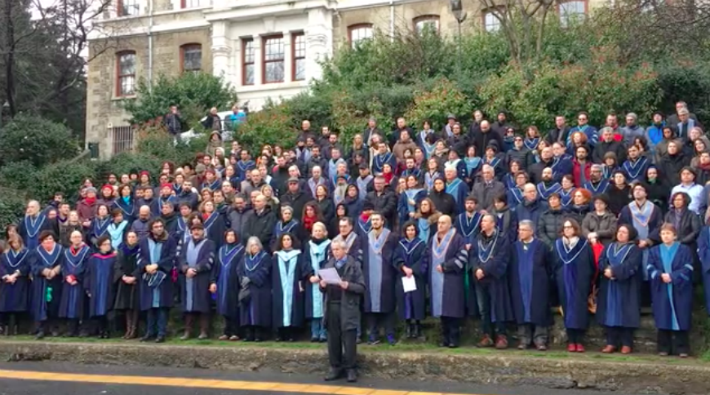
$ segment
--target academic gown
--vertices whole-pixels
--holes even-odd
[[[224,235],[227,228],[225,222],[224,216],[219,213],[218,211],[214,211],[204,222],[205,237],[211,241],[212,253],[214,253],[221,247],[224,242]]]
[[[612,327],[637,328],[640,326],[640,294],[642,278],[642,251],[633,243],[622,244],[615,242],[605,247],[599,259],[599,269],[600,287],[597,296],[597,305],[596,318],[598,323],[603,326]],[[606,268],[612,268],[612,279],[607,278],[604,274]]]
[[[710,226],[704,226],[701,231],[700,235],[697,240],[698,250],[697,250],[700,262],[701,272],[701,276],[703,283],[706,310],[710,316]]]
[[[364,300],[364,313],[392,313],[395,309],[395,292],[396,270],[393,264],[393,255],[397,244],[397,240],[395,236],[389,229],[383,228],[382,233],[376,239],[373,230],[362,238],[363,261],[362,266],[367,290]]]
[[[401,320],[424,320],[426,313],[426,286],[428,274],[427,257],[427,243],[416,237],[411,241],[404,238],[399,241],[394,252],[394,264],[398,271],[399,275],[395,283],[397,296],[397,311]],[[416,285],[416,290],[405,293],[402,281],[406,276],[402,269],[404,265],[412,270]]]
[[[378,154],[373,157],[372,168],[372,174],[378,175],[383,172],[383,168],[385,164],[389,164],[393,170],[396,168],[396,157],[390,152],[383,154]]]
[[[304,231],[300,225],[299,221],[295,219],[291,219],[288,223],[284,224],[281,220],[276,223],[274,227],[272,238],[271,249],[276,250],[276,246],[282,234],[289,233],[297,238],[298,238],[300,242],[304,235]]]
[[[466,244],[473,244],[477,235],[480,231],[480,222],[483,216],[478,212],[474,212],[472,216],[468,217],[467,213],[464,212],[456,216],[455,221],[455,227],[457,231],[460,235],[464,237]]]
[[[123,215],[124,220],[128,222],[128,228],[131,224],[135,219],[137,215],[136,208],[132,197],[126,204],[121,197],[114,200],[114,201],[111,207],[111,210],[118,208],[120,209]]]
[[[241,282],[244,278],[248,278],[249,284],[247,285],[250,294],[249,298],[240,303],[239,313],[241,326],[250,326],[271,327],[272,321],[272,281],[271,277],[272,263],[272,257],[262,250],[255,256],[246,253],[237,270]]]
[[[483,233],[479,233],[469,252],[469,270],[467,274],[469,283],[467,300],[469,304],[468,309],[469,316],[473,314],[477,309],[475,294],[476,287],[485,287],[491,298],[491,322],[508,322],[514,319],[507,276],[510,262],[510,244],[505,234],[497,231],[487,244]],[[476,278],[475,273],[480,267],[485,275],[480,281]]]
[[[592,249],[587,240],[581,238],[572,249],[565,246],[561,238],[555,241],[553,252],[553,262],[559,298],[563,313],[565,328],[572,329],[587,330],[589,323],[588,298],[591,291],[591,287],[596,271]]]
[[[64,248],[61,275],[63,283],[58,316],[62,318],[77,319],[84,318],[86,313],[85,308],[86,293],[84,284],[91,254],[91,248],[84,244],[76,254],[72,253],[70,248]],[[72,275],[77,279],[77,284],[73,286],[66,283],[66,277]]]
[[[463,211],[464,203],[466,198],[470,192],[467,185],[460,179],[456,178],[451,183],[447,182],[445,191],[453,197],[455,203],[454,206],[454,214],[457,214]]]
[[[18,225],[18,233],[22,238],[25,245],[28,250],[32,250],[39,245],[38,239],[40,234],[45,230],[54,232],[58,236],[58,228],[55,221],[50,220],[46,215],[44,211],[39,213],[34,219],[25,214],[23,219]]]
[[[0,279],[6,275],[11,275],[18,271],[20,272],[14,284],[10,284],[0,280],[0,313],[19,313],[27,311],[29,306],[29,288],[31,284],[28,276],[30,272],[30,266],[29,251],[25,248],[17,252],[11,249],[0,255]]]
[[[693,270],[691,252],[688,247],[676,241],[670,248],[663,244],[653,247],[650,252],[647,269],[649,274],[653,314],[657,330],[686,331],[690,329],[692,318],[693,291],[692,276]],[[664,272],[671,275],[671,283],[665,284],[660,277]]]
[[[547,327],[551,325],[553,320],[551,315],[550,296],[552,273],[549,248],[546,244],[537,239],[534,240],[526,245],[520,241],[515,242],[511,249],[511,259],[508,271],[508,277],[510,288],[511,302],[516,323],[519,325],[530,324]]]
[[[83,287],[89,295],[89,317],[104,317],[112,310],[115,300],[115,288],[113,278],[114,273],[113,271],[117,261],[117,255],[114,250],[107,254],[95,253],[88,259],[83,283]]]
[[[323,269],[330,255],[330,248],[331,240],[327,239],[318,240],[312,239],[304,243],[303,258],[305,270],[308,276],[318,274],[318,270]],[[310,319],[318,319],[323,318],[324,301],[324,297],[319,287],[319,284],[312,284],[307,281],[304,283],[305,293],[305,318]],[[349,255],[353,254],[357,255],[357,251],[361,249],[358,238],[355,232],[351,232],[352,242],[351,246],[348,251]],[[354,257],[358,263],[361,257]]]
[[[428,266],[431,312],[432,317],[464,318],[466,314],[466,304],[464,282],[468,257],[468,252],[465,248],[465,241],[462,236],[456,233],[455,229],[451,229],[441,241],[435,233],[428,242],[426,251]],[[443,274],[437,271],[437,266],[442,266]]]
[[[272,262],[272,293],[273,297],[272,316],[272,320],[274,327],[278,328],[289,327],[303,327],[304,319],[305,286],[310,285],[307,279],[310,273],[304,261],[304,256],[301,250],[282,251],[275,252]]]
[[[399,219],[400,226],[406,222],[412,219],[409,214],[415,212],[422,200],[427,196],[427,192],[423,189],[415,188],[417,189],[409,189],[400,194],[398,198],[397,210]]]
[[[181,306],[184,313],[209,313],[211,309],[211,296],[209,290],[214,262],[215,252],[214,242],[209,239],[203,239],[197,242],[191,238],[181,251],[178,263],[180,274],[179,278],[181,286]],[[197,273],[196,277],[187,278],[186,273],[188,269],[195,269]]]
[[[64,259],[64,249],[60,244],[56,243],[52,251],[48,252],[40,245],[31,252],[29,257],[31,268],[31,272],[33,279],[31,289],[31,311],[34,321],[40,322],[45,321],[50,318],[56,318],[59,308],[60,297],[62,293],[62,277],[61,273],[49,281],[40,273],[45,269],[52,269],[58,266],[61,266]]]
[[[216,309],[219,314],[226,317],[234,318],[238,317],[238,303],[239,281],[237,270],[239,263],[243,260],[244,254],[244,247],[238,243],[233,244],[226,244],[221,247],[217,254],[217,261],[213,267],[212,278],[211,282],[217,285]]]
[[[113,279],[116,290],[116,296],[114,306],[114,310],[139,310],[140,308],[138,289],[141,277],[137,262],[138,260],[139,244],[130,247],[124,243],[120,245],[117,251],[117,258],[114,267],[114,274]],[[123,283],[122,276],[136,277],[136,283],[132,284]]]
[[[91,221],[91,224],[89,230],[89,239],[92,247],[96,247],[97,249],[96,243],[99,238],[104,235],[108,233],[108,228],[112,221],[110,216],[106,216],[106,217],[102,219],[97,216]]]
[[[626,176],[627,182],[630,184],[637,181],[645,181],[646,171],[650,163],[646,157],[640,156],[635,162],[631,162],[631,160],[626,160],[621,167],[624,172]]]
[[[141,310],[145,311],[154,308],[171,308],[173,305],[173,284],[171,280],[171,276],[175,261],[177,244],[174,239],[168,236],[166,231],[165,238],[160,240],[156,243],[151,233],[146,239],[140,241],[137,263],[141,274],[141,283],[139,287],[140,290]],[[146,266],[154,263],[158,265],[158,271],[153,275],[149,275],[145,270]]]

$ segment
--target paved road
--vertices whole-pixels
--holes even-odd
[[[20,363],[0,363],[0,395],[205,395],[263,395],[316,394],[361,395],[459,395],[467,394],[512,395],[632,395],[628,394],[597,392],[577,390],[555,390],[538,387],[507,387],[488,385],[476,385],[445,382],[419,382],[362,378],[355,387],[344,382],[324,383],[320,376],[296,375],[277,373],[238,373],[199,369],[103,366],[42,362],[24,362]]]

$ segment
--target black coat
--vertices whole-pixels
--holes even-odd
[[[136,244],[133,248],[129,247],[125,244],[121,244],[117,250],[117,259],[114,268],[114,282],[116,285],[116,297],[114,305],[115,310],[140,310],[140,303],[138,291],[138,287],[140,283],[140,273],[137,262],[138,258],[139,246]],[[122,281],[123,276],[132,277],[136,277],[136,283],[132,284],[127,284]]]
[[[536,230],[536,234],[541,242],[542,242],[551,250],[555,242],[560,236],[566,216],[563,210],[560,208],[556,210],[549,209],[540,215]]]
[[[277,221],[276,216],[267,205],[261,213],[254,211],[252,215],[248,219],[245,227],[243,243],[245,246],[250,237],[257,237],[260,241],[265,249],[269,248],[273,232],[274,227]]]
[[[600,140],[595,147],[592,153],[592,161],[597,164],[602,164],[604,156],[607,152],[614,152],[617,157],[617,164],[622,164],[626,159],[626,149],[622,143],[617,141],[613,141],[609,143]]]
[[[288,192],[282,195],[280,199],[281,207],[286,205],[292,207],[294,211],[294,217],[300,217],[303,213],[304,208],[305,204],[311,200],[310,194],[308,194],[300,190],[294,194]]]
[[[541,161],[532,165],[528,169],[528,173],[530,176],[530,182],[536,184],[536,185],[543,181],[542,178],[542,173],[544,169],[548,167],[552,167],[554,161],[555,160],[551,159],[547,162]]]
[[[320,288],[326,295],[324,306],[324,326],[327,328],[329,309],[329,294],[335,292],[341,292],[340,314],[341,330],[356,330],[360,325],[361,320],[360,303],[366,291],[365,278],[359,263],[354,260],[351,256],[347,256],[346,262],[342,269],[341,279],[349,284],[347,289],[345,290],[336,285],[329,285],[325,288]],[[325,264],[324,268],[334,268],[336,263],[336,259],[332,258]]]
[[[630,187],[627,185],[622,189],[618,188],[613,184],[608,187],[607,193],[609,197],[609,211],[618,216],[623,208],[629,204],[632,200]]]
[[[434,204],[436,211],[440,211],[443,215],[447,215],[454,216],[456,209],[456,204],[453,196],[445,192],[446,191],[438,192],[433,190],[429,192],[429,196]]]
[[[392,228],[394,227],[397,211],[397,199],[395,195],[392,191],[386,189],[380,195],[375,191],[368,193],[365,200],[373,205],[375,211],[381,213],[386,219],[387,227]]]
[[[475,146],[476,152],[479,156],[483,156],[486,148],[491,142],[495,141],[500,150],[503,146],[502,134],[496,133],[492,128],[489,132],[483,133],[482,131],[475,134],[473,141],[473,145]]]
[[[658,167],[662,174],[668,185],[676,185],[680,184],[680,172],[683,167],[688,166],[690,162],[690,158],[685,156],[681,151],[677,154],[672,156],[669,154],[662,155]]]

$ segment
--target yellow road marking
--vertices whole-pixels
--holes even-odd
[[[0,369],[0,379],[8,379],[89,383],[156,386],[201,388],[285,392],[290,392],[308,394],[366,395],[457,395],[444,393],[377,389],[329,385],[322,385],[287,383],[205,379],[161,377],[82,374],[5,370]]]

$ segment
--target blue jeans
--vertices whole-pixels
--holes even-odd
[[[311,339],[321,339],[325,340],[327,337],[325,328],[323,324],[323,318],[315,318],[311,320]]]
[[[152,308],[148,310],[147,317],[147,335],[152,337],[154,336],[165,337],[167,334],[168,308]]]

